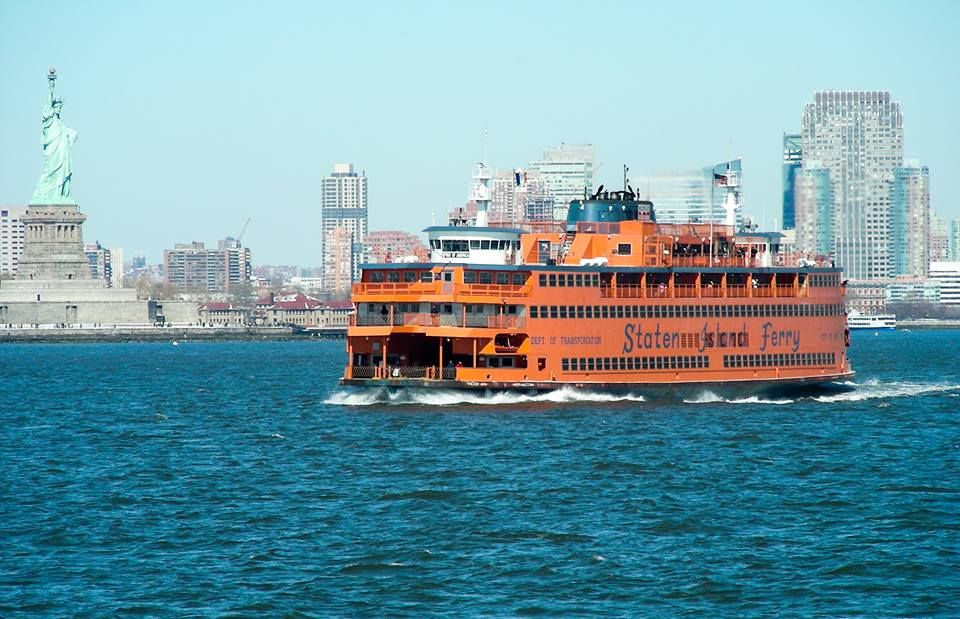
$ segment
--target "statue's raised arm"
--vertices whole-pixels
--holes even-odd
[[[77,138],[77,133],[64,125],[61,119],[62,100],[55,98],[56,69],[52,68],[48,72],[49,99],[42,109],[41,115],[42,127],[41,138],[44,160],[44,168],[30,203],[36,205],[77,204],[70,196],[70,186],[72,178],[72,166],[71,149]]]

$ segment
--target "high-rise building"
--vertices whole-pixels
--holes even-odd
[[[489,220],[493,225],[512,226],[522,226],[526,224],[553,221],[555,201],[548,188],[545,180],[538,172],[531,170],[511,170],[495,174],[491,181],[491,198]],[[563,220],[567,217],[564,211]]]
[[[930,223],[929,262],[935,261],[944,262],[949,260],[950,252],[950,228],[949,221],[939,218],[933,209],[929,210]]]
[[[796,221],[796,250],[814,256],[829,256],[833,249],[833,198],[829,170],[817,161],[808,161],[804,166],[792,174],[792,196]]]
[[[903,165],[903,121],[899,102],[891,100],[890,92],[864,91],[827,91],[815,93],[814,102],[805,105],[802,117],[801,147],[803,159],[820,161],[829,171],[833,190],[834,248],[838,265],[844,268],[846,277],[855,280],[887,278],[891,270],[889,234],[890,226],[890,182],[894,169]]]
[[[782,226],[783,230],[795,229],[795,186],[794,181],[796,173],[801,169],[803,163],[801,134],[783,134],[783,193],[782,216]]]
[[[583,198],[586,193],[592,193],[595,150],[593,144],[571,145],[562,144],[558,147],[547,149],[540,161],[531,162],[529,168],[537,173],[543,181],[545,188],[554,201],[553,219],[565,220],[570,201]]]
[[[113,273],[112,254],[111,250],[102,246],[98,241],[93,244],[88,244],[83,248],[90,265],[90,278],[96,280],[104,280],[106,287],[113,287]]]
[[[112,272],[111,287],[118,288],[122,288],[125,273],[124,256],[124,252],[123,248],[117,247],[110,248],[112,268]]]
[[[742,208],[740,196],[742,189],[742,162],[740,158],[701,168],[642,177],[638,177],[635,189],[641,197],[653,201],[657,221],[663,223],[715,222],[724,223],[728,217],[725,207],[732,199],[734,207],[734,225],[739,229],[742,223]]]
[[[386,263],[398,261],[427,261],[429,257],[429,251],[424,243],[416,235],[400,231],[374,231],[367,234],[363,242],[365,258],[371,262]]]
[[[16,275],[19,258],[24,248],[24,225],[21,220],[22,215],[26,213],[26,207],[8,206],[1,206],[0,211],[0,277],[12,277]]]
[[[218,249],[207,249],[203,242],[194,242],[187,244],[176,244],[173,250],[164,250],[164,264],[163,275],[164,283],[175,285],[186,291],[220,293],[228,293],[240,286],[248,284],[252,273],[249,248],[242,247],[237,239],[228,238],[218,242]]]
[[[960,220],[949,220],[949,261],[960,261]]]
[[[322,179],[321,223],[324,288],[331,292],[335,289],[349,290],[352,281],[359,278],[360,265],[362,261],[362,239],[367,235],[368,223],[367,179],[364,173],[356,173],[352,164],[337,163],[330,175]]]
[[[906,276],[917,278],[922,278],[927,276],[931,259],[931,221],[928,167],[920,167],[919,162],[905,162],[904,166],[895,168],[893,172],[893,181],[891,185],[890,239],[891,275],[895,277]],[[948,256],[940,256],[938,260],[946,260]]]

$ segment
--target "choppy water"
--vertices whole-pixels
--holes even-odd
[[[344,393],[334,386],[344,357],[341,342],[30,345],[0,345],[0,616],[576,616],[957,616],[960,608],[960,332],[854,333],[855,386],[851,391],[794,399],[722,399],[707,392],[687,403],[569,391],[543,396],[434,393],[397,398]]]

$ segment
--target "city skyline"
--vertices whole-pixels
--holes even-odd
[[[814,22],[784,19],[783,10],[760,3],[734,3],[720,15],[711,3],[678,8],[601,5],[587,15],[575,4],[523,5],[492,3],[479,7],[337,7],[285,2],[283,11],[252,6],[172,4],[159,11],[117,2],[80,7],[65,3],[0,3],[0,57],[5,59],[0,78],[0,205],[25,206],[36,183],[40,160],[38,115],[47,67],[57,66],[66,123],[80,133],[74,152],[74,194],[88,218],[85,236],[159,263],[162,249],[187,238],[208,241],[237,233],[248,217],[252,218],[245,240],[259,263],[321,265],[319,182],[336,162],[351,161],[370,178],[370,229],[418,232],[467,200],[473,164],[485,155],[493,169],[523,168],[560,143],[596,145],[593,186],[620,184],[623,163],[637,176],[701,166],[702,162],[742,157],[750,180],[744,191],[744,213],[769,230],[782,215],[782,136],[799,132],[803,105],[819,90],[885,90],[902,105],[906,129],[904,157],[922,160],[931,176],[931,207],[944,219],[960,218],[960,188],[949,183],[950,145],[960,136],[948,108],[960,87],[949,75],[959,50],[950,33],[960,9],[943,1],[919,9],[881,2],[868,13],[855,6],[813,3]],[[633,24],[645,34],[641,46],[633,34],[586,28],[585,24]],[[818,43],[784,53],[784,41],[797,41],[816,28]],[[178,33],[178,48],[168,46],[170,32]],[[499,46],[482,44],[495,31]],[[569,84],[570,96],[559,94],[558,84]],[[503,97],[504,92],[527,93],[528,97]]]

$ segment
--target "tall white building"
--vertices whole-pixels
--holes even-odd
[[[10,206],[0,206],[0,276],[11,277],[16,275],[18,260],[24,248],[24,226],[20,218],[26,211],[26,207]]]
[[[903,120],[899,102],[893,101],[889,92],[867,91],[826,91],[815,93],[814,102],[805,105],[802,117],[802,155],[805,161],[814,160],[821,162],[829,171],[833,197],[834,247],[837,265],[844,268],[844,276],[853,280],[883,279],[891,274],[890,237],[890,183],[893,178],[894,169],[903,165]]]
[[[541,161],[530,162],[529,168],[537,173],[542,180],[545,188],[554,199],[554,219],[565,221],[569,204],[572,200],[581,199],[593,190],[593,178],[595,150],[593,144],[571,145],[562,144],[558,147],[545,150]]]
[[[906,276],[917,278],[926,278],[931,260],[949,261],[949,255],[932,256],[931,250],[932,232],[931,220],[929,176],[928,168],[914,161],[907,161],[903,167],[895,168],[891,188],[890,240],[891,264],[891,275],[895,277]],[[944,242],[949,238],[944,234]]]
[[[368,231],[367,179],[364,173],[356,173],[352,164],[337,163],[332,174],[322,179],[321,221],[324,289],[329,292],[342,295],[349,292],[352,282],[359,278],[360,265],[362,261],[362,242]]]

